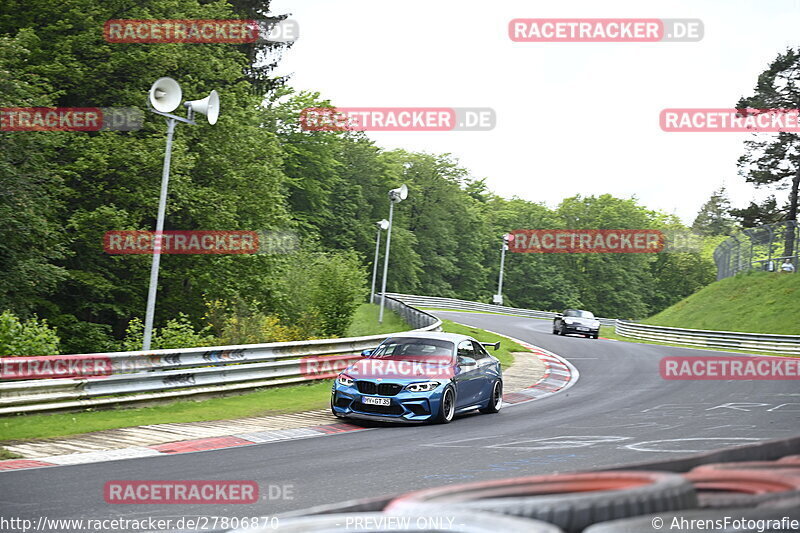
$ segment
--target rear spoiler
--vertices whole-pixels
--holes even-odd
[[[499,341],[495,343],[487,343],[481,342],[480,344],[486,348],[491,347],[495,348],[494,349],[494,350],[498,350],[500,346],[500,341]]]

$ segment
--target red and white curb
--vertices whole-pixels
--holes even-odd
[[[518,392],[503,394],[503,405],[514,405],[544,398],[565,390],[574,385],[579,378],[580,373],[570,362],[554,353],[526,342],[500,333],[491,332],[507,338],[529,350],[543,361],[545,368],[544,376],[534,384]]]
[[[49,456],[41,459],[13,459],[0,461],[0,471],[16,470],[92,463],[116,460],[159,456],[193,452],[223,449],[264,443],[317,437],[373,429],[342,422],[289,429],[269,430],[224,436],[187,440],[146,446],[132,447],[110,450]],[[529,387],[517,392],[503,394],[503,404],[507,407],[546,397],[567,389],[575,383],[579,376],[577,369],[564,359],[553,353],[520,340],[502,335],[525,347],[542,360],[546,366],[544,376]]]
[[[188,440],[148,446],[132,447],[112,450],[51,456],[41,459],[15,459],[0,461],[0,471],[92,463],[123,459],[150,457],[230,448],[270,442],[308,438],[351,432],[368,430],[368,428],[346,423],[335,423],[301,428],[262,431],[244,434]]]

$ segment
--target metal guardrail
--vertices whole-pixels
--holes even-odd
[[[376,347],[387,335],[234,346],[202,347],[197,348],[21,358],[2,358],[3,367],[24,365],[26,358],[38,368],[79,363],[98,371],[78,377],[9,380],[7,371],[0,373],[0,415],[96,406],[242,390],[332,378],[351,361],[359,359],[361,351]],[[399,313],[417,331],[441,331],[441,320],[387,296],[387,307]]]
[[[450,298],[431,297],[396,293],[386,293],[388,297],[394,298],[412,306],[418,306],[428,308],[448,309],[464,311],[475,311],[493,313],[500,313],[518,316],[545,319],[552,319],[557,314],[553,312],[510,307],[493,304],[482,303]],[[616,320],[614,319],[597,317],[601,325],[615,326]]]
[[[800,356],[800,335],[784,335],[764,334],[724,331],[702,330],[649,325],[618,320],[615,330],[618,335],[637,339],[716,348],[724,348],[742,350],[752,350],[764,352],[794,355]]]

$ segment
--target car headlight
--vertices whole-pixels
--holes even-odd
[[[428,392],[433,390],[438,387],[440,383],[436,381],[430,381],[428,382],[424,382],[412,383],[406,386],[405,389],[412,392]]]
[[[337,378],[337,382],[342,385],[347,386],[353,386],[354,383],[354,379],[350,377],[345,374],[339,374]]]
[[[572,324],[575,322],[571,319],[566,319],[563,321],[567,324]]]
[[[600,325],[599,321],[596,321],[592,323],[592,327],[595,328],[599,328],[600,326]]]

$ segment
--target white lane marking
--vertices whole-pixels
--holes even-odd
[[[635,443],[624,446],[624,448],[635,451],[650,452],[679,453],[698,453],[708,451],[712,451],[721,447],[744,445],[750,442],[757,442],[767,439],[757,438],[735,437],[700,437],[698,438],[685,438],[658,440]],[[657,446],[664,445],[668,445],[672,443],[687,443],[691,441],[695,441],[705,442],[709,447],[696,446],[695,449],[662,449]],[[720,446],[719,441],[725,442],[730,444]]]
[[[419,446],[432,447],[474,447],[471,445],[457,445],[457,443],[461,443],[470,442],[478,440],[493,439],[503,437],[503,435],[496,435],[490,436],[477,437],[461,439],[450,441],[446,441],[442,443],[433,443],[423,444]]]
[[[561,436],[557,437],[534,439],[529,439],[485,446],[485,448],[519,449],[534,450],[566,449],[583,448],[590,447],[597,444],[604,444],[620,442],[631,439],[633,437],[609,436]],[[530,442],[531,445],[519,446]]]
[[[749,412],[754,407],[762,407],[766,406],[771,405],[766,403],[744,402],[734,402],[732,403],[727,403],[706,409],[708,411],[719,409],[728,409],[740,411],[744,411]]]
[[[771,412],[780,409],[781,407],[793,405],[796,406],[800,405],[800,403],[784,403],[777,405],[777,406],[767,410],[767,412]],[[791,412],[795,412],[800,411],[800,409],[789,409],[787,410]]]
[[[671,410],[675,409],[680,410],[696,411],[696,406],[683,405],[679,404],[661,404],[641,411],[642,413],[646,413],[651,411],[660,410],[664,410],[661,408],[666,408],[666,410]]]

